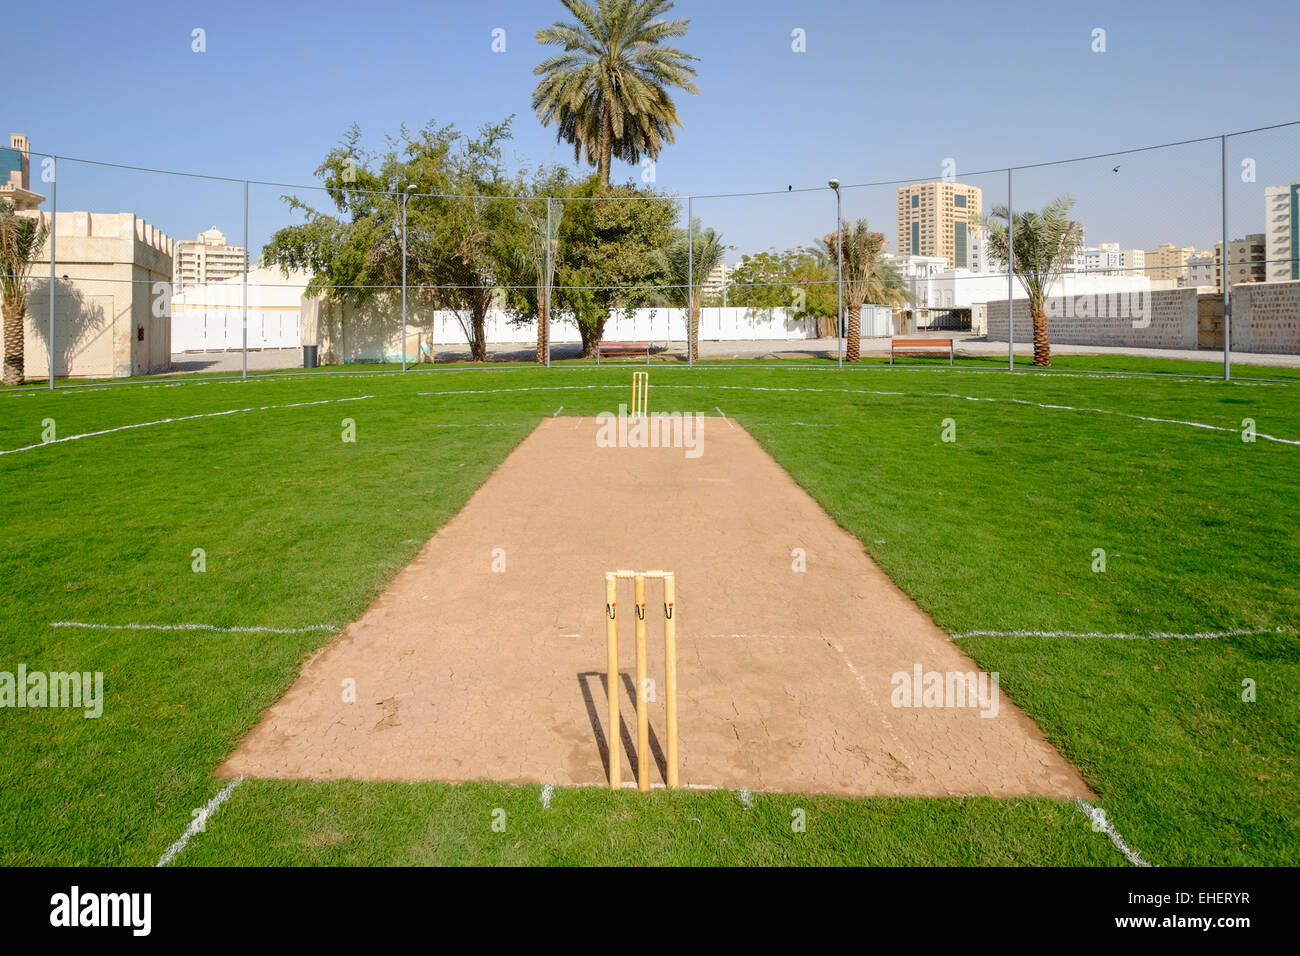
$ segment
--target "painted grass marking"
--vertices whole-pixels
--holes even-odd
[[[728,424],[730,428],[734,430],[734,425],[729,421],[724,413],[719,406],[715,406],[715,409],[719,412],[719,416]]]
[[[371,399],[375,396],[365,395],[335,399],[328,399],[279,405],[256,406],[183,416],[138,423],[133,423],[102,430],[68,436],[17,448],[0,450],[0,455],[6,455],[82,439],[101,436],[123,431],[173,423],[259,411],[294,408]]]
[[[565,407],[562,405],[553,413],[552,417],[557,417],[563,409]]]
[[[554,787],[550,783],[543,786],[540,795],[540,799],[543,809],[550,809],[551,801],[554,791]]]
[[[1205,640],[1274,633],[1289,633],[1285,628],[1278,627],[1273,629],[1234,630],[1215,632],[1180,633],[1166,632],[1153,632],[1149,634],[1057,631],[1014,630],[1010,631],[988,630],[974,630],[952,634],[953,641],[973,637],[1020,637],[1143,640],[1169,639],[1182,640]]]
[[[1109,821],[1103,811],[1093,806],[1081,798],[1076,798],[1076,807],[1092,821],[1095,830],[1099,830],[1106,833],[1112,842],[1128,860],[1131,864],[1137,867],[1151,867],[1152,865],[1141,858],[1139,854],[1128,846]]]
[[[207,821],[245,779],[241,776],[234,779],[205,805],[196,815],[180,838],[170,846],[157,863],[155,867],[166,867],[180,853],[184,850],[191,838],[197,833],[205,830]]]
[[[196,623],[164,624],[158,625],[131,623],[118,625],[68,621],[55,621],[48,625],[54,628],[76,628],[98,630],[184,631],[204,631],[226,633],[252,633],[295,634],[322,631],[334,631],[338,630],[334,625],[320,624],[297,628],[278,628],[254,626],[245,626],[223,627],[207,624]]]
[[[969,396],[952,393],[904,393],[865,389],[785,387],[773,386],[682,385],[666,384],[658,387],[668,389],[705,389],[782,392],[810,392],[902,396],[924,398],[946,398],[976,402],[1005,402],[1052,410],[1067,410],[1109,415],[1156,423],[1173,424],[1228,433],[1240,433],[1241,429],[1192,421],[1141,415],[1107,409],[1041,403],[1015,398],[998,398]],[[1300,440],[1283,438],[1256,431],[1256,438],[1283,444],[1300,447]]]

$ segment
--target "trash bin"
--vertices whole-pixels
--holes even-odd
[[[303,345],[303,367],[306,369],[316,368],[318,365],[318,346],[314,345]]]

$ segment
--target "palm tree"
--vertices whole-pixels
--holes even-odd
[[[24,327],[27,303],[27,278],[32,259],[44,244],[48,230],[43,220],[16,215],[13,204],[0,199],[0,293],[3,299],[4,366],[1,380],[5,386],[18,386],[24,384]],[[51,372],[53,372],[53,343],[50,343]]]
[[[680,229],[668,253],[670,275],[675,286],[688,288],[688,353],[695,358],[699,358],[698,343],[699,321],[703,297],[703,282],[724,258],[725,250],[721,234],[711,227],[701,230],[699,220],[694,218],[690,223],[691,237],[688,246],[688,235]]]
[[[841,227],[840,232],[826,235],[823,242],[829,260],[834,266],[842,258],[844,298],[849,317],[845,356],[846,361],[855,362],[860,359],[860,336],[861,308],[872,290],[874,272],[879,257],[885,248],[886,240],[882,233],[870,231],[867,220],[860,217],[851,228]]]
[[[533,70],[541,78],[533,94],[532,105],[542,125],[557,124],[557,139],[573,144],[575,157],[597,167],[601,188],[609,185],[612,156],[636,165],[643,154],[655,160],[663,144],[675,142],[673,127],[683,125],[667,89],[674,87],[696,94],[695,69],[688,64],[696,58],[662,42],[686,35],[689,19],[656,19],[675,5],[667,0],[561,0],[577,22],[557,22],[538,31],[536,38],[540,44],[563,46],[564,51],[545,60]]]
[[[1052,287],[1083,244],[1084,231],[1081,223],[1067,217],[1075,201],[1066,193],[1044,206],[1041,212],[1028,211],[1016,214],[1013,221],[1006,205],[994,207],[985,223],[990,232],[989,247],[993,259],[1005,267],[1010,263],[1012,273],[1018,276],[1028,298],[1033,330],[1034,366],[1051,366],[1051,355],[1046,316],[1046,301]],[[1008,248],[1008,225],[1012,226],[1013,251]]]

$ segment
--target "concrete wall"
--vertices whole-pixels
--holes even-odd
[[[54,245],[56,258],[54,370],[57,377],[119,377],[164,372],[170,368],[170,319],[166,306],[172,268],[172,240],[131,213],[113,214],[59,212],[55,221]],[[49,375],[49,243],[48,239],[32,265],[25,334],[25,376],[40,379]],[[48,226],[49,213],[38,214]]]
[[[1198,290],[1193,288],[1154,291],[1150,295],[1150,324],[1144,328],[1133,328],[1134,318],[1141,322],[1141,310],[1127,308],[1108,315],[1078,314],[1080,309],[1059,309],[1047,319],[1051,342],[1075,345],[1110,345],[1181,349],[1221,346],[1221,324],[1217,342],[1198,334]],[[1232,349],[1243,352],[1300,354],[1300,281],[1271,283],[1244,283],[1231,288]],[[1005,300],[988,302],[987,336],[990,341],[1007,341],[1007,308]],[[1015,299],[1015,342],[1032,342],[1032,331],[1026,299]],[[1213,305],[1219,295],[1201,296]]]

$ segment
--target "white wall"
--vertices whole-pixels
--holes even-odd
[[[172,351],[240,350],[243,338],[242,281],[207,285],[205,294],[188,291],[174,300],[172,320]],[[700,314],[700,339],[707,341],[748,340],[799,340],[817,337],[817,320],[791,315],[787,308],[758,309],[704,307]],[[248,348],[298,348],[301,344],[298,286],[268,287],[255,285],[250,274],[248,321]],[[607,321],[604,342],[684,342],[686,338],[685,309],[638,309],[631,317],[616,311]],[[408,332],[429,335],[431,322],[433,346],[465,345],[467,339],[454,313],[408,306]],[[486,338],[489,345],[536,342],[535,324],[511,324],[508,314],[494,309],[487,316]],[[888,335],[888,309],[863,307],[862,335]],[[576,343],[581,340],[575,324],[554,320],[551,329],[552,343]],[[398,350],[397,316],[393,316],[393,351]]]

